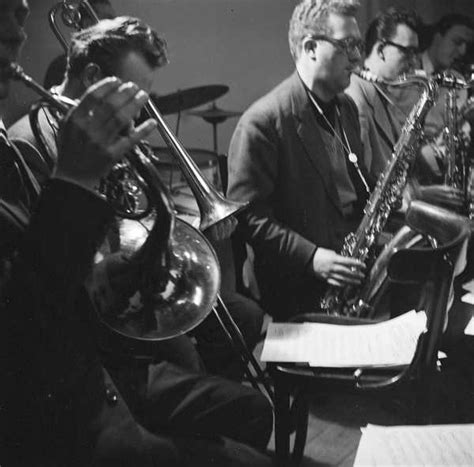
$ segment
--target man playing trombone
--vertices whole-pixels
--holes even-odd
[[[88,87],[104,77],[113,74],[124,80],[131,80],[149,93],[158,69],[168,63],[168,55],[165,41],[140,20],[126,17],[120,17],[112,20],[105,20],[76,34],[70,44],[68,54],[68,65],[64,81],[53,90],[58,94],[74,100],[80,97]],[[37,179],[41,183],[48,179],[54,168],[57,150],[56,140],[58,128],[58,113],[45,105],[39,107],[33,120],[32,114],[23,117],[9,129],[9,134],[17,143],[27,159],[27,164]],[[242,373],[242,365],[212,313],[194,332],[199,351],[206,367],[210,372],[238,379]],[[249,347],[253,348],[258,340],[263,319],[263,313],[254,302],[234,292],[223,291],[223,299],[228,305],[230,313],[239,326]],[[197,370],[198,358],[194,347],[186,336],[182,336],[172,341],[155,347],[162,357]],[[229,236],[235,225],[235,219],[231,216],[206,230],[206,237],[213,242],[218,242],[222,239]],[[119,239],[112,238],[112,243],[118,243]],[[4,180],[3,186],[7,185],[8,181]]]
[[[262,449],[266,443],[271,429],[270,407],[262,397],[251,390],[238,402],[226,403],[232,383],[212,378],[212,394],[224,404],[210,405],[205,378],[166,364],[159,366],[151,377],[158,378],[171,371],[175,377],[166,381],[173,400],[157,397],[156,404],[174,412],[174,416],[155,414],[155,424],[144,427],[137,422],[141,415],[135,406],[133,415],[108,374],[103,368],[94,337],[93,316],[83,291],[83,285],[98,247],[115,215],[110,205],[95,192],[99,182],[123,156],[155,128],[155,121],[148,120],[136,128],[130,125],[149,97],[136,84],[111,77],[94,84],[62,122],[58,137],[58,155],[55,172],[38,197],[38,186],[20,154],[3,132],[0,139],[1,168],[17,178],[18,185],[0,198],[0,210],[3,275],[1,304],[3,317],[0,354],[2,381],[0,392],[1,426],[0,463],[4,466],[20,466],[191,465],[216,463],[220,465],[268,465],[268,460],[254,449],[228,439],[221,439],[220,434],[238,438],[240,430]],[[12,71],[10,64],[18,59],[19,50],[25,38],[24,27],[28,11],[27,0],[0,0],[0,97],[7,97]],[[222,432],[223,424],[219,427],[219,411],[233,408],[235,413],[225,413],[225,424],[232,418],[234,434]],[[198,411],[189,412],[193,391],[200,395]],[[239,422],[249,415],[246,423]]]

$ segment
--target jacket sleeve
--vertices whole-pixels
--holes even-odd
[[[240,121],[232,138],[229,151],[229,185],[228,194],[231,199],[250,202],[250,206],[239,219],[245,238],[262,256],[275,263],[275,267],[284,267],[297,274],[302,274],[306,272],[316,249],[316,245],[293,230],[279,222],[275,216],[276,193],[278,189],[278,180],[286,175],[279,173],[280,138],[275,121],[265,114],[249,111]]]
[[[15,405],[19,415],[34,417],[52,418],[63,417],[60,407],[76,410],[81,398],[86,399],[85,393],[98,395],[103,393],[103,381],[88,316],[85,308],[77,305],[83,283],[91,265],[96,249],[103,239],[113,213],[107,203],[93,193],[67,182],[52,179],[45,187],[13,259],[10,278],[2,299],[2,312],[3,318],[1,344],[2,371],[6,377],[2,390],[8,392],[1,398]]]

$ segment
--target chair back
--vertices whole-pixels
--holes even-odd
[[[423,299],[420,303],[420,308],[425,310],[427,317],[427,323],[426,330],[420,337],[415,355],[409,372],[430,371],[436,367],[438,347],[441,336],[447,323],[447,316],[454,277],[462,272],[466,264],[467,245],[470,234],[469,224],[467,219],[447,210],[419,201],[413,201],[409,207],[406,217],[407,224],[413,229],[434,239],[437,244],[436,248],[426,247],[415,247],[397,251],[391,259],[388,268],[388,275],[391,281],[403,283],[412,283],[419,284],[423,289]]]

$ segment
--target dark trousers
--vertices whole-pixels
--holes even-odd
[[[197,340],[197,350],[203,361],[208,373],[218,375],[235,380],[241,380],[244,369],[238,354],[225,334],[213,311],[192,333]],[[236,292],[222,292],[222,298],[231,316],[239,328],[250,351],[254,349],[260,337],[264,313],[256,302]]]
[[[189,452],[193,445],[195,450],[202,446],[215,451],[216,459],[229,457],[225,463],[218,463],[214,465],[259,465],[267,459],[255,450],[265,449],[272,431],[272,408],[265,397],[253,389],[219,377],[211,377],[193,373],[166,362],[146,365],[141,364],[122,366],[118,368],[108,368],[115,383],[138,421],[148,430],[157,435],[171,438],[179,444],[185,439],[190,441],[184,443]],[[231,460],[233,451],[237,455],[237,459]],[[188,465],[206,465],[204,461],[200,464],[196,462]],[[243,458],[248,460],[248,464],[240,463]],[[203,448],[202,455],[208,452]]]

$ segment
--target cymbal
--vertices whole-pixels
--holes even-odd
[[[186,113],[188,114],[201,117],[205,120],[210,123],[219,123],[224,121],[229,118],[240,116],[243,112],[225,110],[218,107],[214,104],[207,108],[208,109],[190,111]]]
[[[166,95],[160,96],[152,94],[151,98],[157,106],[161,113],[164,115],[175,113],[205,104],[218,98],[225,94],[229,91],[229,87],[225,85],[206,85],[182,90]]]

